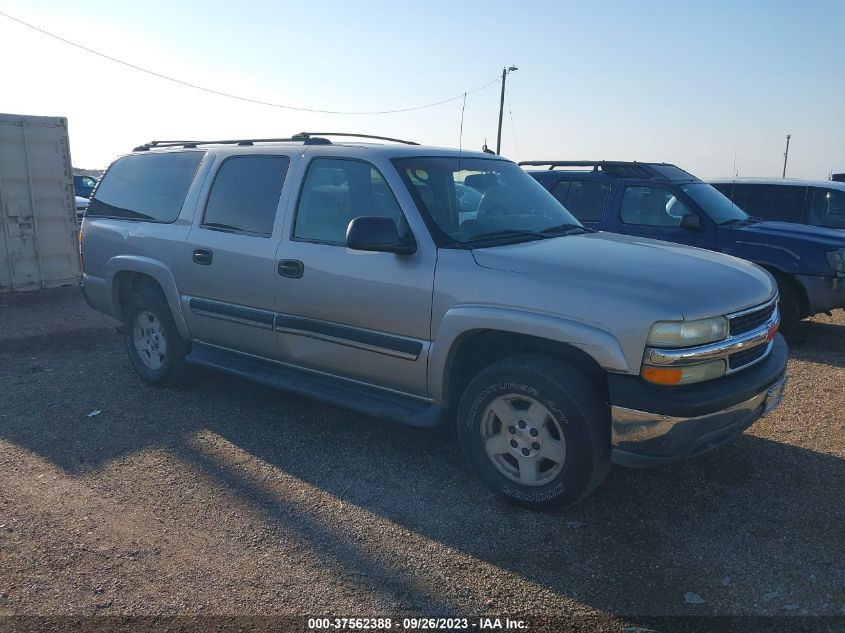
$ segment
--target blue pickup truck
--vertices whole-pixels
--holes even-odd
[[[754,262],[769,271],[776,279],[780,293],[781,331],[788,336],[803,318],[845,306],[845,236],[841,230],[781,222],[764,221],[748,215],[713,187],[672,164],[611,161],[527,161],[520,164],[586,226],[595,229],[680,243],[721,252]]]

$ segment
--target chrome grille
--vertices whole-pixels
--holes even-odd
[[[761,308],[758,308],[729,317],[730,335],[735,336],[749,332],[766,323],[772,316],[776,308],[776,301],[773,301]]]
[[[770,348],[770,344],[762,344],[755,347],[734,353],[729,356],[729,368],[733,371],[744,367],[751,364],[760,359],[767,354]]]

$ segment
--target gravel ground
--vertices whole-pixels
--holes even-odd
[[[0,296],[0,615],[337,615],[342,616],[409,615],[554,616],[602,630],[632,630],[625,622],[647,622],[649,617],[694,615],[795,616],[792,622],[838,628],[843,619],[799,616],[845,616],[845,401],[845,314],[816,318],[803,325],[789,365],[790,381],[781,407],[735,442],[699,459],[654,470],[614,469],[594,496],[563,515],[536,514],[500,503],[474,478],[454,445],[436,433],[398,426],[217,374],[201,371],[185,388],[161,390],[143,384],[130,367],[113,320],[89,310],[76,288]]]

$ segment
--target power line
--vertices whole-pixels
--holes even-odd
[[[325,114],[348,115],[377,115],[401,113],[429,108],[455,101],[482,90],[499,81],[499,76],[480,86],[452,97],[435,102],[411,107],[379,111],[341,111],[316,109],[280,104],[241,96],[209,88],[168,76],[111,56],[66,39],[27,22],[0,11],[1,16],[61,42],[113,62],[170,82],[216,95],[249,103],[288,110]]]

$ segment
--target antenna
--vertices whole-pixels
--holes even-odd
[[[786,148],[784,154],[784,162],[782,178],[786,178],[786,172],[788,156],[790,139],[792,134],[786,134]]]
[[[462,134],[464,121],[464,117],[466,101],[466,93],[464,93],[462,106],[461,113],[460,127],[459,138],[459,168],[460,166],[460,159],[462,148]]]
[[[457,171],[453,176],[453,181],[461,170],[462,148],[462,135],[463,129],[466,98],[466,94],[465,92],[461,112],[461,117],[459,137],[459,147]],[[461,233],[461,225],[459,209],[456,209],[457,223],[457,239],[460,243]]]

